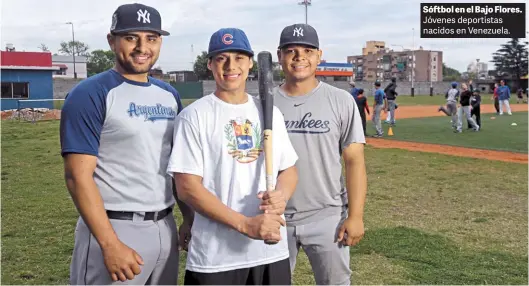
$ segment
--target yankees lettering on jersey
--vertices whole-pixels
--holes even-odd
[[[304,114],[300,120],[285,120],[285,124],[288,132],[291,133],[302,133],[313,134],[328,133],[330,130],[330,121],[328,120],[315,119],[311,118],[312,116],[312,111]]]

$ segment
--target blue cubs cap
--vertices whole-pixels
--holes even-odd
[[[453,88],[457,87],[458,83],[457,85],[457,82],[452,82],[452,84],[451,84]]]
[[[222,52],[233,51],[237,51],[242,52],[248,54],[252,57],[255,56],[248,39],[246,35],[242,30],[235,28],[222,28],[217,31],[212,35],[210,39],[208,53],[207,57],[210,58],[215,55]]]
[[[159,13],[155,8],[137,3],[125,4],[118,7],[114,13],[112,18],[112,22],[110,30],[111,34],[117,34],[135,31],[148,31],[157,33],[164,36],[168,36],[169,32],[162,30],[161,25],[161,17]]]

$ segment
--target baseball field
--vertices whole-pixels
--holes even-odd
[[[443,96],[400,96],[398,100],[397,125],[391,129],[395,135],[377,139],[369,139],[365,150],[368,178],[368,191],[365,214],[366,237],[351,250],[352,284],[528,284],[528,222],[527,218],[528,186],[528,121],[527,104],[517,104],[511,99],[513,115],[496,116],[494,112],[482,114],[483,131],[478,132],[466,131],[458,135],[451,131],[449,118],[437,112],[437,107],[445,101]],[[2,195],[2,252],[1,284],[67,284],[72,250],[75,225],[78,215],[65,187],[59,143],[59,120],[30,122],[5,119],[2,123]],[[301,254],[294,276],[295,284],[314,284],[313,273],[305,255]],[[183,280],[185,253],[181,254],[180,284]],[[484,97],[484,111],[492,111],[489,100]],[[373,126],[369,122],[368,133],[374,134]],[[387,136],[389,126],[384,123],[384,129]]]

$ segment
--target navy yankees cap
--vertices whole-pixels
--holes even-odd
[[[281,33],[278,49],[280,49],[288,45],[295,44],[307,45],[315,48],[319,49],[319,38],[317,33],[315,29],[311,26],[307,24],[296,24],[285,27]]]
[[[219,53],[223,52],[232,51],[236,51],[243,52],[253,57],[254,53],[252,49],[248,39],[244,31],[236,28],[221,28],[212,35],[210,39],[208,53],[207,57],[209,58]]]
[[[114,13],[112,19],[112,24],[110,30],[111,33],[116,34],[135,31],[149,31],[158,33],[167,37],[170,33],[161,29],[161,17],[159,13],[155,8],[137,3],[132,4],[125,4],[118,7]]]

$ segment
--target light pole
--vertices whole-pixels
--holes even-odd
[[[429,50],[429,68],[430,76],[429,74],[430,80],[430,96],[433,96],[433,86],[432,81],[433,81],[432,77],[433,73],[432,62],[432,52],[433,51]],[[434,72],[437,74],[437,71]],[[436,66],[437,68],[437,65]]]
[[[304,5],[305,7],[305,24],[308,24],[308,6],[311,6],[311,0],[303,0],[303,1],[298,3],[298,5]]]
[[[414,33],[414,28],[412,28],[412,33],[413,31],[412,38],[412,62],[411,79],[411,96],[414,97],[414,84],[415,66],[415,55],[414,50],[415,52]]]
[[[72,41],[73,39],[72,46],[73,63],[74,71],[74,79],[77,79],[76,67],[75,52],[75,46],[76,46],[74,34],[74,26],[72,22],[68,22],[65,24],[70,24],[72,28]]]

